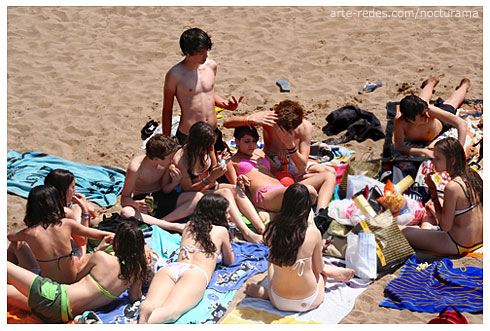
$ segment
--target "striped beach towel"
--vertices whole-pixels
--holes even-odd
[[[432,263],[429,266],[425,265],[413,255],[407,261],[403,267],[399,277],[389,282],[384,291],[389,295],[380,304],[380,306],[401,309],[408,309],[416,311],[432,313],[437,313],[450,304],[463,312],[481,312],[483,309],[483,269],[476,267],[467,267],[453,268],[452,261],[446,258]]]

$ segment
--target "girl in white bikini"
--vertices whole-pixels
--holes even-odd
[[[183,314],[199,303],[203,296],[217,263],[228,265],[235,263],[228,230],[229,204],[225,198],[219,195],[211,193],[203,197],[198,203],[195,211],[183,231],[178,262],[169,264],[161,269],[155,274],[145,299],[140,306],[138,323],[173,323]]]
[[[276,217],[266,227],[264,238],[269,248],[268,289],[253,283],[247,283],[246,293],[250,296],[267,299],[279,310],[301,312],[308,311],[316,308],[324,301],[324,289],[327,276],[342,281],[349,281],[355,273],[352,269],[347,269],[324,265],[322,254],[322,239],[320,231],[313,224],[309,224],[308,219],[312,204],[308,190],[305,185],[297,183],[288,187],[285,193],[281,209]]]

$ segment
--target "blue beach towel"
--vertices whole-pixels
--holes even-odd
[[[401,309],[407,309],[424,312],[433,313],[437,313],[447,306],[452,305],[462,312],[481,312],[483,309],[483,269],[476,267],[469,267],[453,268],[452,261],[446,258],[439,261],[434,262],[424,270],[417,270],[417,266],[424,261],[418,260],[414,254],[407,261],[403,267],[399,277],[389,282],[385,289],[389,296],[381,302],[379,306]]]
[[[213,275],[201,301],[193,308],[180,317],[174,324],[216,324],[226,311],[237,291],[247,279],[259,272],[264,272],[267,268],[268,247],[263,245],[241,242],[233,242],[232,246],[235,257],[235,264],[228,266],[218,265]],[[181,238],[179,234],[172,234],[154,225],[144,231],[146,244],[169,263],[177,261]],[[121,296],[110,304],[97,310],[96,313],[104,324],[124,324],[137,320],[140,301],[130,304],[127,290]],[[147,293],[148,288],[144,288],[143,294]],[[151,232],[151,239],[146,235]]]
[[[63,169],[71,171],[74,175],[76,180],[76,188],[77,192],[84,195],[87,199],[92,201],[103,207],[109,207],[116,204],[116,197],[121,193],[125,179],[125,171],[120,168],[96,165],[86,165],[70,161],[57,157],[38,152],[33,152],[19,153],[11,149],[7,155],[7,191],[20,196],[26,198],[33,187],[44,184],[44,178],[51,170],[58,169]]]

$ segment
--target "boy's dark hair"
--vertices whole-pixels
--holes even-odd
[[[115,255],[119,259],[120,269],[119,278],[128,282],[133,279],[145,280],[147,270],[145,254],[145,245],[144,236],[141,229],[137,225],[138,220],[133,217],[123,220],[118,226],[113,241],[113,247]]]
[[[401,117],[406,121],[410,120],[415,121],[417,115],[422,114],[426,110],[428,110],[428,105],[426,101],[417,96],[412,94],[405,97],[400,101],[400,109]]]
[[[191,56],[203,50],[211,50],[212,46],[211,40],[208,34],[202,30],[198,28],[191,28],[183,32],[180,38],[179,43],[181,49],[184,55],[189,55]]]
[[[246,135],[250,135],[251,136],[256,140],[258,141],[259,139],[259,135],[257,130],[254,126],[250,125],[251,126],[241,126],[234,129],[234,138],[238,139],[239,140]]]
[[[301,123],[303,119],[304,113],[303,107],[297,102],[290,100],[285,100],[276,105],[272,108],[278,117],[277,124],[283,128],[288,131],[292,130],[298,127]]]
[[[284,194],[281,209],[275,217],[273,221],[267,224],[263,236],[265,242],[269,248],[269,261],[279,266],[292,266],[296,261],[298,251],[304,241],[308,224],[308,219],[312,204],[309,191],[307,187],[300,183],[295,183],[288,187]]]
[[[26,213],[24,218],[24,222],[27,227],[32,227],[40,225],[45,229],[52,225],[56,225],[61,224],[61,219],[65,217],[64,208],[60,199],[59,192],[53,185],[40,185],[33,188],[29,193],[26,206]]]
[[[217,250],[216,246],[211,239],[210,234],[213,225],[222,226],[228,229],[229,227],[226,215],[226,211],[229,206],[229,202],[224,197],[214,193],[210,193],[205,195],[197,204],[195,211],[190,217],[189,224],[189,229],[197,243],[198,243],[207,254],[211,254]]]
[[[169,137],[162,134],[156,134],[147,141],[146,146],[146,155],[151,159],[157,157],[162,160],[168,155],[176,151],[178,147],[175,141]]]
[[[75,178],[72,172],[62,169],[54,169],[45,177],[44,184],[47,185],[51,185],[55,187],[59,191],[60,199],[64,206],[68,206],[70,202],[66,200],[66,194],[69,187]]]

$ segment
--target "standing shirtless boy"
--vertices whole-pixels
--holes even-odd
[[[163,92],[162,127],[164,135],[170,136],[174,98],[176,97],[181,110],[181,117],[176,137],[182,146],[186,143],[190,128],[195,123],[201,121],[209,123],[217,131],[217,140],[215,146],[215,151],[220,151],[224,149],[221,132],[217,128],[217,119],[215,106],[229,110],[235,110],[244,97],[240,96],[238,102],[234,96],[228,100],[221,98],[214,90],[217,67],[216,62],[208,58],[208,53],[211,49],[212,43],[206,32],[198,28],[192,28],[183,32],[179,41],[182,52],[185,58],[169,70],[166,75]],[[216,159],[212,152],[212,160],[215,166]]]
[[[171,164],[172,159],[178,147],[174,140],[161,134],[157,134],[150,138],[146,145],[146,155],[136,156],[131,160],[126,173],[125,181],[121,196],[121,205],[125,206],[120,213],[122,217],[136,217],[141,221],[151,225],[157,225],[166,230],[182,232],[185,224],[173,222],[191,215],[203,194],[199,192],[177,192],[175,189],[182,179],[182,175],[179,169]],[[152,195],[154,211],[151,211],[151,203],[144,201],[148,195]]]
[[[396,150],[402,154],[419,155],[433,158],[433,152],[430,143],[428,147],[420,148],[410,147],[406,145],[405,140],[415,143],[421,143],[426,144],[431,142],[440,135],[452,127],[457,128],[459,141],[464,148],[468,126],[467,122],[456,115],[457,109],[461,106],[470,83],[469,79],[464,78],[450,97],[441,104],[430,105],[430,101],[435,87],[439,82],[439,77],[432,77],[423,82],[420,93],[416,96],[410,95],[403,98],[400,103],[400,111],[396,116],[394,120],[394,141]]]

